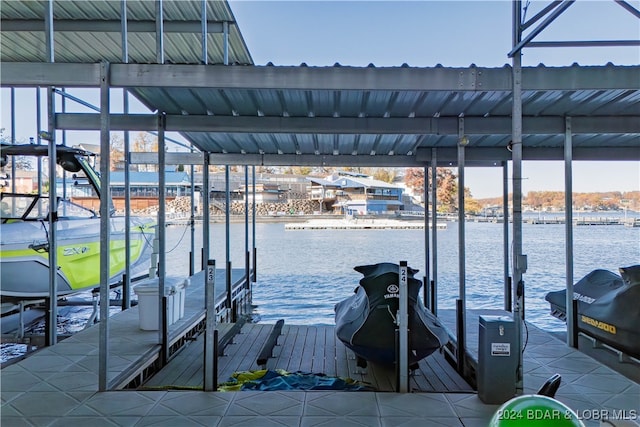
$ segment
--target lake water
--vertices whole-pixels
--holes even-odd
[[[361,277],[353,268],[358,265],[406,260],[410,266],[422,271],[415,276],[421,277],[424,270],[424,230],[285,230],[284,223],[257,223],[256,228],[256,244],[258,255],[257,281],[254,285],[253,299],[257,321],[272,323],[281,318],[288,324],[334,324],[333,309],[335,303],[351,295]],[[565,287],[565,225],[543,225],[523,224],[523,251],[528,257],[528,270],[524,275],[526,320],[547,330],[564,331],[565,324],[549,315],[549,304],[543,299],[547,292]],[[467,308],[503,309],[503,224],[466,222],[466,286]],[[640,264],[640,229],[608,224],[608,226],[574,226],[574,283],[596,267],[617,272],[618,267]],[[438,230],[438,309],[454,309],[459,287],[458,268],[458,224],[450,221],[446,230]],[[167,273],[171,275],[188,275],[190,244],[190,226],[167,226]],[[92,311],[87,307],[61,307],[60,333],[72,333],[81,329]],[[234,268],[243,268],[245,249],[245,228],[243,223],[232,223],[231,227],[230,259]],[[211,224],[211,257],[219,268],[225,265],[225,224]],[[202,238],[201,225],[196,225],[195,234],[196,253],[200,253]],[[3,361],[7,356],[7,347],[3,346]],[[251,226],[249,226],[249,242],[251,247]],[[198,255],[195,265],[201,265]]]
[[[284,230],[284,223],[257,223],[256,228],[256,245],[258,253],[257,281],[254,285],[253,301],[260,320],[271,323],[282,317],[289,324],[333,324],[333,307],[335,303],[351,295],[362,275],[352,269],[358,265],[406,260],[410,266],[424,272],[424,230]],[[565,287],[565,225],[545,225],[523,224],[523,251],[528,257],[528,271],[524,274],[526,319],[538,326],[551,330],[563,330],[565,325],[549,314],[549,304],[543,299],[547,292]],[[503,308],[503,224],[467,222],[466,227],[466,292],[468,308]],[[640,263],[640,229],[608,224],[608,226],[574,226],[574,282],[598,267],[616,272],[619,267]],[[453,309],[458,295],[458,223],[448,223],[447,230],[438,230],[438,308]],[[230,258],[234,267],[244,267],[244,224],[230,224]],[[170,273],[186,274],[188,270],[189,231],[180,244],[186,250],[176,249],[182,260],[170,254],[166,258]],[[212,227],[212,257],[219,267],[225,263],[224,225],[215,223]],[[183,233],[184,227],[172,226],[168,228],[168,249],[173,247],[169,240]],[[196,226],[196,249],[201,246],[201,228]]]

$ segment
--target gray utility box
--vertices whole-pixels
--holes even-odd
[[[518,353],[514,321],[511,316],[479,316],[479,336],[477,374],[478,397],[485,403],[492,404],[501,404],[513,398],[516,393],[516,373],[518,361]]]

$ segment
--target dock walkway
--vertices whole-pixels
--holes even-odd
[[[336,339],[335,326],[306,326],[285,324],[272,355],[267,362],[267,369],[281,369],[290,372],[318,373],[333,377],[351,378],[380,391],[395,391],[395,373],[393,369],[370,364],[366,369],[357,369],[355,356],[341,341]],[[233,343],[226,348],[225,355],[219,359],[218,384],[227,381],[234,372],[262,369],[257,363],[260,350],[267,339],[273,326],[269,324],[245,324]],[[199,337],[157,374],[144,384],[144,387],[166,388],[203,387],[203,338]],[[472,388],[465,382],[438,351],[419,362],[417,369],[411,377],[411,389],[418,392],[473,392]]]
[[[98,393],[98,324],[50,347],[44,348],[23,360],[1,370],[1,426],[131,426],[160,425],[191,426],[311,426],[315,425],[342,426],[354,425],[381,426],[401,425],[486,426],[499,405],[486,405],[472,392],[427,392],[400,394],[385,392],[302,391],[240,392],[205,392],[194,390],[116,390]],[[637,418],[640,408],[640,384],[632,381],[532,325],[528,325],[528,340],[524,360],[524,392],[533,394],[554,372],[562,375],[562,383],[556,397],[582,415],[587,427],[601,425],[593,414],[625,414]],[[108,375],[110,387],[128,382],[126,376],[142,363],[149,363],[159,352],[158,331],[141,331],[138,327],[138,308],[134,308],[110,316],[109,362]],[[315,343],[323,334],[326,348],[330,347],[332,334],[329,327],[304,328],[288,325],[289,330],[281,339],[269,362],[283,366],[287,360],[287,370],[320,370],[320,358],[293,357],[295,351],[316,352],[317,347],[289,345],[292,338],[302,339],[301,333],[315,333]],[[239,337],[223,358],[229,362],[220,372],[229,372],[239,366],[255,363],[255,358],[247,353],[249,342],[266,333],[257,325],[255,332],[244,332],[244,342]],[[186,315],[172,327],[189,329],[198,318]],[[202,299],[188,296],[186,301],[201,307]],[[347,358],[336,359],[336,374],[341,366]],[[193,283],[190,292],[199,292],[197,284]],[[322,369],[327,369],[326,358],[322,358]],[[447,322],[448,313],[442,310],[442,316]],[[185,313],[193,307],[185,304]],[[237,361],[243,354],[247,361]],[[468,342],[473,343],[469,332]]]
[[[287,230],[314,230],[337,229],[357,230],[404,229],[424,229],[424,221],[417,221],[389,219],[355,218],[357,219],[312,219],[305,222],[286,223],[284,227]],[[437,223],[437,229],[445,229],[448,227],[445,222]],[[431,229],[431,222],[429,226]]]

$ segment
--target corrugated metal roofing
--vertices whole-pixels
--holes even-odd
[[[44,22],[48,1],[3,1],[0,11],[3,26],[0,57],[2,62],[47,62]],[[82,31],[57,31],[54,24],[55,62],[97,62],[103,60],[110,62],[122,62],[122,46],[120,30],[106,32],[88,28]],[[121,14],[121,0],[58,0],[53,2],[54,22],[61,20],[75,21],[78,26],[83,23],[99,25],[108,22],[119,23]],[[228,3],[224,1],[207,1],[207,21],[229,22],[229,64],[253,64],[252,60]],[[189,30],[188,32],[166,32],[164,36],[165,61],[169,63],[200,64],[202,56],[200,33]],[[163,5],[164,24],[167,28],[173,23],[191,22],[198,25],[201,18],[201,0],[164,0]],[[156,63],[156,41],[154,32],[138,32],[130,30],[128,34],[129,63]],[[127,19],[129,26],[134,26],[136,22],[155,21],[155,1],[147,0],[127,1]],[[208,64],[223,64],[223,33],[208,33]],[[15,30],[16,25],[29,29],[40,22],[42,30]],[[11,31],[5,30],[10,25]]]
[[[249,66],[172,68],[167,65],[160,69],[132,65],[113,71],[121,60],[121,41],[119,31],[59,31],[77,25],[117,25],[120,20],[120,0],[77,1],[54,1],[55,62],[91,63],[104,60],[112,62],[112,85],[127,88],[153,111],[164,112],[170,117],[200,118],[198,126],[177,129],[199,149],[215,154],[234,155],[233,161],[242,164],[247,154],[255,156],[246,162],[276,164],[278,155],[341,157],[348,160],[358,156],[359,165],[378,164],[394,157],[414,157],[433,148],[455,149],[459,144],[458,119],[465,119],[464,135],[469,139],[469,148],[504,149],[511,140],[512,91],[510,66],[490,69],[473,66],[457,69],[439,66],[431,68],[393,67],[261,67]],[[554,149],[554,157],[565,144],[565,117],[574,119],[572,145],[577,148],[596,148],[635,149],[640,146],[640,67],[607,67],[528,67],[523,69],[522,111],[523,115],[523,146],[527,149]],[[34,30],[32,26],[43,23],[47,1],[13,1],[4,2],[1,9],[2,29],[0,58],[5,66],[12,62],[46,63],[44,29]],[[165,33],[166,64],[199,64],[201,55],[199,26],[201,2],[197,0],[164,0],[163,5],[165,24],[190,24],[189,30]],[[207,1],[208,21],[230,21],[230,64],[253,64],[227,1]],[[156,63],[155,32],[147,30],[129,33],[129,62],[136,64]],[[154,24],[155,1],[129,1],[128,6],[128,24]],[[209,34],[208,60],[212,64],[222,63],[222,34]],[[611,156],[624,157],[630,152],[622,150]],[[258,156],[272,156],[268,162]]]

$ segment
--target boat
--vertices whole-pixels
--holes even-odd
[[[640,303],[640,265],[619,268],[620,275],[604,269],[597,269],[590,272],[576,283],[573,288],[573,297],[577,302],[577,325],[579,331],[635,358],[640,358]],[[561,320],[566,321],[566,289],[547,293],[545,299],[550,303],[551,314]]]
[[[364,275],[352,295],[336,304],[335,311],[336,335],[345,345],[355,353],[358,366],[366,367],[368,362],[384,365],[393,365],[396,361],[396,316],[399,309],[399,265],[392,263],[377,263],[379,264],[357,266],[353,268]],[[413,276],[419,271],[408,267],[409,329],[409,363],[413,365],[438,350],[448,342],[448,333],[435,315],[426,309],[419,297],[422,282]]]
[[[1,192],[0,233],[0,294],[4,308],[19,302],[49,297],[49,194]],[[98,287],[100,283],[100,239],[101,222],[98,213],[67,198],[57,197],[56,245],[57,249],[57,296],[61,297]],[[57,164],[72,175],[72,182],[88,194],[101,197],[99,174],[92,168],[90,160],[93,154],[85,150],[56,145]],[[130,217],[130,270],[131,278],[149,272],[156,223],[152,218]],[[110,286],[120,281],[126,265],[125,217],[116,215],[111,207],[109,220],[110,236]],[[47,145],[21,144],[1,144],[0,149],[0,163],[4,179],[10,178],[5,173],[11,157],[18,158],[23,162],[33,156],[39,160],[48,155]]]

